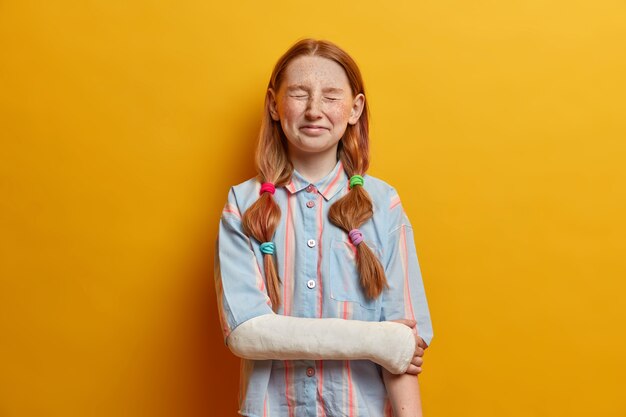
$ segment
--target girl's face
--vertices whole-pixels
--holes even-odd
[[[353,125],[357,122],[363,110],[365,97],[361,93],[353,97],[348,78],[343,68],[333,60],[316,56],[301,56],[291,61],[285,69],[282,82],[278,90],[269,89],[270,111],[273,120],[279,121],[288,141],[290,155],[295,152],[300,155],[324,153],[332,149],[336,152],[337,146],[349,123]]]

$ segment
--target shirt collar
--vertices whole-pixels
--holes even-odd
[[[313,185],[327,201],[334,197],[341,189],[343,187],[348,187],[348,178],[343,167],[341,160],[338,160],[332,171],[323,178],[312,184],[296,170],[294,168],[291,180],[285,187],[292,194],[296,193],[304,189],[310,185]]]

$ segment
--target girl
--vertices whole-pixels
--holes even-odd
[[[422,416],[417,375],[421,370],[423,352],[434,336],[414,244],[412,228],[393,186],[366,174],[369,165],[368,108],[360,72],[353,58],[333,43],[306,38],[296,43],[279,59],[273,71],[266,94],[264,114],[256,154],[258,176],[231,188],[220,222],[215,274],[219,311],[225,341],[233,353],[242,358],[239,414],[252,417]]]

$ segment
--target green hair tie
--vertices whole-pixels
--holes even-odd
[[[275,244],[272,242],[265,242],[260,244],[260,249],[263,254],[269,254],[271,255],[275,253]]]
[[[349,181],[350,188],[352,188],[357,185],[359,186],[363,186],[364,182],[364,180],[362,176],[357,174],[350,177],[350,183]]]

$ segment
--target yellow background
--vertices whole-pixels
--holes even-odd
[[[361,67],[372,112],[372,164],[370,172],[397,187],[413,224],[435,331],[421,378],[425,416],[626,416],[625,214],[626,146],[626,4],[622,1],[491,1],[353,2],[69,1],[1,1],[0,10],[0,417],[170,416],[235,416],[238,362],[222,344],[216,312],[212,270],[216,228],[229,186],[253,176],[252,153],[261,115],[265,87],[274,62],[297,38],[309,36],[333,40],[352,54]]]

